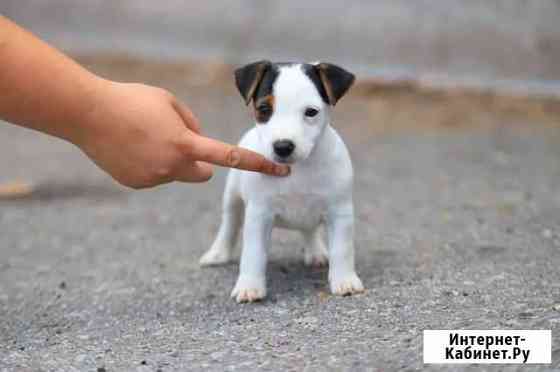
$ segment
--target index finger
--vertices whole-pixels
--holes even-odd
[[[202,161],[226,167],[235,168],[263,173],[276,176],[287,176],[291,170],[288,166],[277,164],[267,159],[262,155],[252,151],[203,136],[192,133],[186,134],[186,140],[182,142],[184,152],[196,160]]]

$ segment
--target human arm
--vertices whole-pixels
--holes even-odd
[[[288,167],[270,162],[259,154],[211,139],[200,134],[200,126],[193,113],[170,93],[162,89],[140,84],[117,83],[97,76],[4,17],[0,16],[0,118],[18,125],[33,129],[64,139],[78,146],[101,168],[122,184],[136,188],[148,187],[171,181],[201,182],[211,178],[212,170],[210,163],[277,175],[286,175],[289,171]]]

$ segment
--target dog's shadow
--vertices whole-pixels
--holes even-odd
[[[302,297],[307,296],[313,292],[319,293],[323,291],[328,291],[328,266],[318,268],[305,266],[302,260],[292,259],[280,258],[268,262],[267,267],[267,289],[268,295],[264,302],[270,301],[275,302],[276,298],[288,294],[291,296]],[[237,277],[239,264],[238,259],[219,266],[220,266],[229,272],[233,276]]]
[[[297,296],[297,297],[307,295],[311,292],[318,292],[328,290],[328,266],[316,268],[305,266],[301,260],[291,259],[277,259],[279,260],[269,262],[267,269],[267,284],[269,291],[273,298],[277,295],[289,294]]]
[[[308,299],[318,296],[321,300],[331,296],[328,279],[329,266],[315,268],[304,265],[301,255],[295,254],[295,250],[288,254],[272,257],[267,263],[267,296],[261,304],[273,304],[284,299]],[[400,281],[404,277],[403,272],[408,271],[415,265],[414,259],[410,259],[406,253],[390,249],[373,248],[373,243],[366,241],[357,242],[356,249],[359,253],[356,258],[357,263],[356,267],[357,272],[367,290],[385,285],[389,281]],[[239,256],[231,261],[221,266],[223,271],[217,275],[216,280],[223,281],[226,276],[234,284],[239,272]],[[212,267],[203,268],[211,271]]]

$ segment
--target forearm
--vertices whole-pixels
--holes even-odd
[[[210,163],[281,176],[289,174],[288,166],[277,165],[259,154],[205,137],[200,134],[200,126],[195,116],[170,93],[165,90],[140,84],[115,83],[98,77],[64,55],[0,15],[0,119],[62,138],[77,145],[99,166],[121,183],[131,187],[147,187],[176,180],[188,182],[200,182],[208,180],[212,174]]]
[[[72,60],[0,15],[0,119],[56,136],[73,142],[78,140],[83,130],[80,126],[80,119],[93,109],[96,94],[105,82]]]

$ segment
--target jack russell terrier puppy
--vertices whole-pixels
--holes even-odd
[[[263,299],[266,295],[266,274],[267,252],[271,242],[271,231],[274,226],[299,230],[305,239],[304,262],[310,266],[329,266],[329,280],[331,292],[336,295],[349,295],[365,291],[355,270],[354,253],[354,212],[352,195],[353,171],[350,157],[345,144],[331,125],[331,108],[349,90],[355,79],[354,75],[338,66],[326,63],[275,63],[260,61],[235,70],[236,84],[247,105],[252,102],[256,123],[241,139],[239,146],[255,151],[276,162],[290,164],[291,172],[288,177],[280,178],[234,169],[229,171],[224,192],[222,222],[213,245],[200,259],[201,266],[224,264],[229,261],[240,229],[243,223],[243,243],[239,275],[231,296],[238,302],[251,302]],[[326,227],[328,238],[328,252],[318,229],[323,223]]]

